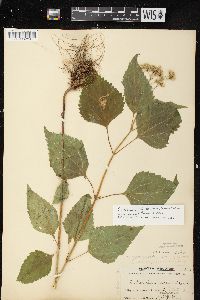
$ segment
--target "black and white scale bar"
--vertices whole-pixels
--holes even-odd
[[[72,7],[71,10],[71,20],[74,21],[109,21],[128,22],[141,22],[141,8],[127,7]]]

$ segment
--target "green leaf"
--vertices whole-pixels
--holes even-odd
[[[176,175],[173,182],[175,185],[176,186],[178,186],[179,182],[177,176],[178,175]]]
[[[129,64],[129,65],[124,75],[123,80],[122,82],[124,86],[124,90],[125,100],[128,106],[133,113],[133,114],[140,111],[142,109],[150,104],[154,98],[152,88],[137,61],[138,55],[138,54],[133,57],[133,58]]]
[[[131,243],[135,238],[139,232],[143,227],[120,226],[101,226],[94,229],[89,239],[89,249],[88,247],[89,252],[92,256],[105,263],[111,263],[115,261],[119,255],[123,255]]]
[[[75,138],[69,137],[71,136],[64,135],[64,139],[62,134],[58,134],[50,132],[45,128],[44,130],[48,146],[49,151],[49,155],[50,165],[53,169],[57,176],[61,177],[63,180],[70,179],[80,176],[85,176],[88,166],[88,161],[83,142]],[[64,152],[63,149],[63,144],[64,146]]]
[[[68,182],[67,184],[67,182],[62,180],[62,181],[58,187],[57,188],[54,196],[53,203],[54,204],[60,203],[61,202],[68,198],[69,194]]]
[[[88,194],[86,194],[76,203],[68,214],[63,223],[65,230],[68,235],[68,239],[70,243],[72,238],[75,239],[79,236],[81,228],[84,223],[84,220],[91,208],[91,196]],[[93,213],[91,213],[90,217],[83,231],[83,233],[79,239],[80,241],[88,239],[90,234],[93,229],[94,224],[93,217]]]
[[[80,112],[83,118],[87,121],[99,124],[107,127],[111,121],[117,117],[123,110],[124,103],[122,94],[108,82],[103,78],[98,75],[93,83],[83,88],[81,93],[79,105]]]
[[[136,174],[133,178],[124,194],[125,195],[126,195],[132,205],[162,205],[166,203],[166,202],[174,192],[178,184],[177,175],[174,180],[175,181],[171,181],[161,177],[160,175],[156,175],[153,173],[145,172],[141,172]]]
[[[47,234],[54,235],[58,227],[58,218],[56,209],[45,200],[33,191],[31,189],[28,185],[27,187],[27,206],[29,215],[32,225],[36,230]]]
[[[151,106],[143,110],[137,114],[136,120],[137,124],[138,138],[142,139],[146,143],[152,147],[160,149],[167,146],[169,139],[170,134],[174,133],[179,127],[181,122],[182,122],[181,117],[177,109],[182,107],[171,102],[163,102],[158,100],[154,100]]]
[[[21,267],[17,280],[25,284],[31,283],[40,279],[44,277],[50,273],[52,264],[52,259],[53,255],[50,255],[38,250],[34,250],[36,251],[30,253],[26,259],[24,261]]]

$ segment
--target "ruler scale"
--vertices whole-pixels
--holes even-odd
[[[71,7],[71,21],[101,21],[132,22],[165,22],[165,18],[166,8],[146,8],[126,7]]]

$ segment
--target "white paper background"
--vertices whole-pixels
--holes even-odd
[[[155,226],[145,227],[127,250],[124,256],[120,256],[114,264],[104,264],[88,254],[68,265],[55,292],[51,287],[54,271],[54,266],[50,275],[33,284],[24,285],[16,281],[22,262],[31,251],[38,249],[51,253],[55,252],[55,245],[49,236],[35,231],[31,226],[26,207],[26,187],[28,183],[34,191],[51,202],[59,180],[49,166],[48,155],[43,129],[45,125],[50,131],[60,132],[60,117],[63,93],[67,87],[67,77],[60,71],[61,60],[57,49],[51,38],[53,32],[59,34],[59,30],[39,30],[38,42],[23,43],[5,42],[5,141],[4,164],[4,222],[3,245],[3,281],[2,300],[9,300],[113,300],[120,299],[117,289],[117,270],[123,265],[125,256],[148,255],[164,241],[183,243],[190,258],[187,263],[192,266],[193,194],[193,151],[194,103],[195,31],[149,30],[100,30],[105,38],[105,55],[102,63],[101,74],[123,93],[122,77],[130,61],[135,54],[140,53],[139,63],[148,62],[176,72],[176,80],[167,84],[165,88],[155,90],[156,98],[165,101],[171,101],[189,107],[181,110],[182,124],[178,131],[170,137],[169,146],[161,150],[153,149],[142,141],[138,140],[119,154],[112,164],[102,190],[102,194],[124,191],[135,174],[140,171],[151,171],[172,181],[177,173],[180,184],[167,204],[185,204],[185,226]],[[79,92],[73,92],[67,101],[66,132],[71,135],[84,141],[89,163],[88,174],[96,188],[110,155],[105,129],[101,126],[84,121],[78,111]],[[94,211],[95,225],[112,225],[112,204],[128,204],[126,197],[105,198],[98,202]],[[130,127],[131,112],[126,107],[124,112],[110,124],[111,141],[115,146]],[[70,198],[66,201],[64,215],[86,193],[90,192],[90,187],[84,179],[80,177],[70,181]],[[62,247],[67,249],[67,242],[64,233]],[[71,31],[72,35],[84,35],[81,31]],[[81,243],[84,250],[87,245],[87,241]]]

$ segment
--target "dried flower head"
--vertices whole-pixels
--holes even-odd
[[[154,81],[156,85],[157,86],[164,87],[165,85],[164,78],[161,78],[157,79]]]
[[[148,75],[149,81],[152,85],[154,88],[154,89],[159,86],[162,87],[166,86],[165,85],[165,81],[168,80],[175,80],[175,72],[171,70],[169,71],[167,76],[164,75],[164,72],[161,66],[152,65],[148,63],[145,63],[141,65],[140,66],[144,72]]]
[[[63,58],[63,65],[62,69],[64,73],[68,73],[70,77],[70,87],[75,90],[84,86],[92,82],[97,74],[97,71],[102,60],[104,53],[104,44],[103,39],[101,34],[87,34],[81,39],[83,40],[77,39],[71,39],[67,36],[63,36],[63,38],[58,38],[56,43]]]
[[[144,71],[149,72],[151,69],[151,65],[147,63],[143,64],[140,65],[140,66]]]
[[[168,79],[171,80],[175,80],[176,79],[175,72],[171,70],[169,70],[168,75]]]

